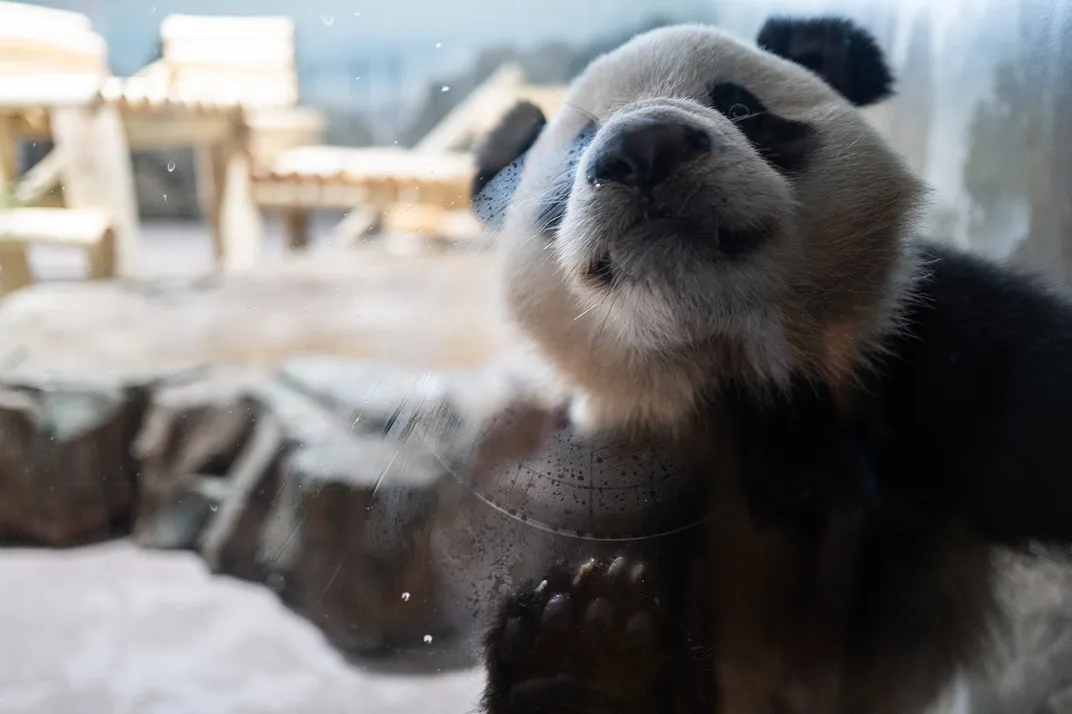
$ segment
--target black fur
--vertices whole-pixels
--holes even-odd
[[[882,418],[881,433],[868,444],[880,465],[886,486],[915,511],[935,518],[951,506],[967,514],[992,539],[1009,544],[1070,542],[1072,536],[1072,441],[1066,433],[1072,409],[1072,308],[1068,299],[1034,278],[970,255],[930,246],[924,252],[931,273],[921,287],[923,300],[911,315],[910,329],[893,345],[894,353],[877,383],[870,410]]]
[[[530,102],[521,101],[510,110],[475,149],[477,168],[471,188],[471,196],[477,196],[486,183],[516,159],[528,151],[539,135],[546,123],[546,118],[540,108]]]
[[[598,130],[596,123],[589,123],[583,126],[559,164],[551,170],[553,178],[550,187],[540,199],[537,208],[537,222],[542,228],[542,235],[551,237],[556,234],[565,215],[566,207],[580,162]]]
[[[789,174],[799,171],[806,165],[807,159],[814,146],[814,133],[807,124],[783,118],[770,112],[758,97],[739,85],[732,83],[719,83],[712,87],[709,94],[712,107],[733,121],[759,153],[776,168]]]
[[[767,20],[757,36],[757,42],[761,48],[811,69],[857,106],[867,106],[887,97],[893,92],[893,76],[875,39],[869,32],[846,19],[838,17],[802,18],[775,17]]]
[[[748,399],[727,395],[737,422],[746,492],[756,517],[800,544],[818,542],[831,518],[858,506],[865,515],[859,553],[847,589],[850,599],[838,608],[849,613],[847,672],[852,683],[882,675],[894,660],[893,676],[938,650],[955,661],[975,645],[965,643],[987,627],[986,596],[962,601],[954,594],[929,589],[936,572],[948,568],[948,524],[963,522],[979,545],[1072,544],[1072,441],[1065,432],[1072,406],[1072,303],[1031,278],[948,248],[924,247],[929,270],[902,334],[889,345],[892,351],[854,394],[851,416],[846,417],[823,387],[802,381],[779,401],[760,408]],[[568,570],[554,569],[549,590],[525,589],[507,602],[487,641],[488,695],[485,703],[490,714],[529,712],[698,712],[712,707],[697,671],[711,676],[714,641],[695,625],[699,616],[685,595],[695,576],[680,542],[666,546],[659,578],[639,586],[619,577],[597,577],[598,586],[573,586]],[[597,594],[613,605],[617,625],[598,636],[582,628],[543,633],[542,605],[553,592],[582,612]],[[627,646],[621,626],[629,612],[656,612],[664,630],[649,637],[643,658]],[[825,587],[817,587],[803,562],[798,593],[788,596],[797,606],[822,612]],[[847,705],[846,711],[870,711],[869,705]],[[989,584],[968,578],[967,586]]]

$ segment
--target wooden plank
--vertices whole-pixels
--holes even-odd
[[[32,6],[20,3],[0,2],[0,80],[14,82],[11,87],[0,93],[8,97],[17,97],[27,80],[44,75],[76,75],[99,78],[108,74],[107,57],[107,46],[103,38],[93,31],[88,17],[79,13]]]
[[[425,183],[451,184],[470,181],[475,171],[475,159],[468,152],[422,152],[396,147],[377,147],[355,148],[324,146],[310,146],[292,149],[280,153],[273,164],[270,178],[292,178],[315,177],[322,180],[349,183],[362,183],[389,182],[417,187]]]
[[[161,24],[161,35],[167,42],[177,42],[210,38],[227,40],[260,39],[272,38],[285,41],[294,37],[294,23],[288,16],[211,16],[180,14],[173,14],[166,17]]]
[[[253,169],[255,174],[268,170],[279,154],[285,150],[321,143],[326,123],[323,113],[317,110],[294,106],[276,109],[250,111],[247,115],[247,123],[250,135],[250,149],[253,159]]]
[[[200,116],[188,109],[180,111],[170,110],[162,112],[128,110],[123,112],[125,129],[129,145],[133,148],[168,148],[201,144],[208,144],[225,140],[233,130],[234,117],[223,114]]]
[[[0,20],[11,27],[18,27],[50,29],[54,31],[63,29],[76,30],[92,30],[90,18],[84,14],[68,10],[50,8],[18,2],[2,1],[0,5]]]
[[[474,124],[489,113],[495,113],[503,103],[503,98],[524,81],[524,72],[520,65],[509,63],[501,66],[493,74],[458,105],[451,110],[414,148],[417,152],[441,152],[462,148],[472,140]]]
[[[298,208],[290,208],[282,212],[282,220],[284,232],[287,240],[288,247],[293,250],[307,247],[309,242],[309,211]]]
[[[138,267],[138,223],[132,163],[124,128],[118,112],[112,105],[100,104],[95,106],[54,110],[51,118],[55,148],[62,152],[64,160],[63,184],[67,204],[72,208],[99,210],[109,214],[115,235],[118,271],[123,277],[136,274]]]
[[[195,187],[199,209],[208,224],[210,237],[212,241],[214,258],[217,262],[222,259],[224,251],[221,235],[220,208],[226,180],[225,170],[226,158],[222,152],[226,142],[225,138],[209,143],[200,143],[195,146]]]
[[[337,225],[332,229],[327,238],[327,244],[333,248],[351,248],[367,236],[379,230],[381,219],[381,213],[377,208],[369,206],[358,206],[351,209]]]
[[[100,78],[89,75],[73,74],[49,74],[30,76],[0,78],[0,109],[21,109],[44,108],[52,109],[88,106],[97,100],[102,82]]]
[[[62,152],[52,149],[22,176],[15,187],[14,196],[17,203],[22,206],[37,204],[46,200],[57,191],[62,178],[64,158]]]
[[[110,227],[104,234],[96,245],[87,249],[87,277],[91,280],[103,280],[113,278],[116,273],[116,248],[114,232]]]
[[[3,192],[3,198],[7,199],[9,187],[18,179],[18,159],[14,133],[11,129],[11,123],[7,116],[0,116],[0,188]]]
[[[111,220],[108,214],[102,211],[55,208],[26,207],[10,209],[0,212],[0,244],[8,246],[14,243],[50,244],[83,247],[99,244],[111,228]]]
[[[34,280],[30,267],[25,246],[0,247],[0,296],[8,294],[19,289],[33,284]]]
[[[260,210],[254,200],[250,159],[245,147],[234,141],[220,146],[216,159],[219,163],[216,170],[223,175],[223,187],[219,197],[219,245],[221,252],[221,266],[225,271],[245,270],[254,266],[259,259],[264,229]]]
[[[278,16],[251,17],[171,15],[161,25],[162,57],[170,67],[172,90],[181,94],[216,100],[223,97],[231,97],[246,106],[292,106],[298,102],[298,76],[295,59],[294,24],[288,17]]]

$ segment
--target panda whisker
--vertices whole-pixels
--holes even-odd
[[[564,101],[562,105],[569,108],[580,114],[589,121],[595,124],[599,123],[598,117],[591,112],[568,101]]]
[[[757,111],[744,116],[734,117],[732,121],[735,123],[746,121],[755,118],[767,115],[770,113],[767,111]]]

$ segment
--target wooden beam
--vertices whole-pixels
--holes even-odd
[[[504,102],[504,97],[510,97],[512,91],[524,82],[524,72],[520,65],[513,63],[506,63],[500,67],[458,105],[453,108],[414,148],[417,152],[438,152],[456,150],[464,147],[472,137],[474,125],[490,112],[495,112]]]
[[[222,144],[213,156],[218,163],[215,173],[223,178],[222,191],[218,194],[219,206],[219,246],[222,268],[227,271],[245,270],[253,266],[259,260],[263,236],[263,218],[254,198],[250,158],[247,147],[233,141]]]
[[[21,177],[14,189],[14,196],[17,203],[22,206],[35,205],[47,200],[58,189],[62,179],[64,158],[62,152],[53,148]]]
[[[0,189],[6,195],[9,189],[18,178],[18,160],[16,148],[15,135],[11,129],[12,123],[7,116],[0,115]]]
[[[224,140],[231,131],[234,117],[226,115],[191,116],[189,112],[163,112],[159,113],[123,111],[126,135],[130,147],[139,149],[184,147],[193,144],[207,144]]]
[[[329,234],[327,240],[328,245],[334,248],[348,248],[354,246],[363,238],[379,230],[382,217],[380,212],[377,208],[370,206],[358,206],[351,209]]]
[[[118,273],[125,276],[136,274],[139,262],[138,249],[139,223],[136,202],[132,162],[122,121],[116,108],[107,104],[99,103],[91,107],[74,107],[54,110],[51,117],[54,145],[63,157],[63,184],[66,203],[70,208],[99,210],[109,215],[115,235]]]
[[[111,220],[106,211],[27,207],[10,209],[0,212],[0,244],[6,245],[31,243],[85,247],[99,244],[111,227]]]
[[[24,76],[0,78],[0,109],[17,109],[82,107],[90,105],[98,99],[101,82],[99,77],[81,74],[40,74]]]

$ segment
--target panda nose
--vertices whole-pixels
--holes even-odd
[[[662,182],[681,165],[694,158],[711,151],[711,140],[706,132],[679,122],[661,120],[629,125],[616,131],[598,146],[590,162],[586,176],[589,183],[594,185],[600,182],[611,182],[638,188],[650,188]]]

